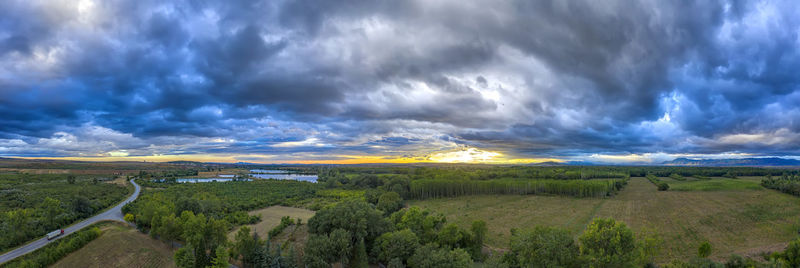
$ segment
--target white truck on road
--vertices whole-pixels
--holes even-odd
[[[51,232],[47,234],[47,239],[50,240],[51,240],[65,233],[63,229],[59,229]]]

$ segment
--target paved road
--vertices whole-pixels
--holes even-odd
[[[121,211],[122,206],[135,200],[138,196],[140,192],[140,186],[131,179],[131,183],[134,185],[135,189],[134,193],[124,201],[114,207],[92,217],[70,226],[64,229],[64,234],[52,240],[47,240],[46,237],[37,240],[8,252],[0,256],[0,264],[4,263],[18,257],[34,251],[54,241],[64,237],[85,227],[100,221],[109,220],[123,221],[123,215]]]

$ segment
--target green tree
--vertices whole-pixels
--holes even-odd
[[[444,226],[446,219],[442,214],[433,214],[427,210],[422,210],[418,207],[411,207],[394,213],[389,217],[398,229],[411,229],[420,239],[420,243],[423,244],[436,241],[439,230]]]
[[[77,196],[73,201],[72,207],[75,212],[83,216],[87,216],[92,214],[94,211],[90,200],[84,196]]]
[[[45,219],[51,229],[53,225],[55,227],[58,223],[57,219],[60,214],[64,213],[64,211],[59,200],[48,197],[45,197],[40,206],[40,207],[44,212]]]
[[[378,200],[376,208],[380,210],[385,212],[387,215],[392,213],[402,208],[403,204],[403,200],[399,194],[395,192],[386,192],[381,195]]]
[[[782,254],[787,263],[790,267],[800,267],[800,238],[798,238],[788,244],[783,254]]]
[[[218,246],[215,251],[215,255],[212,262],[212,268],[227,268],[230,266],[228,253],[224,246]]]
[[[530,231],[522,231],[512,230],[512,234],[510,242],[510,249],[505,258],[510,265],[524,267],[579,267],[580,252],[579,248],[568,231],[561,229],[539,226]]]
[[[481,251],[488,230],[486,222],[481,220],[477,220],[472,222],[470,230],[471,230],[473,240],[470,247],[470,253],[474,260],[483,260],[483,255]]]
[[[259,246],[259,240],[257,234],[253,233],[252,235],[250,228],[246,226],[241,227],[235,236],[233,247],[233,257],[236,259],[241,258],[244,267],[252,267],[255,262],[256,251],[258,250]]]
[[[452,223],[448,224],[441,229],[438,234],[437,241],[440,245],[444,247],[455,248],[460,248],[466,246],[472,239],[471,235],[464,230],[459,228],[456,224]]]
[[[353,244],[351,239],[352,235],[347,231],[343,229],[337,229],[328,234],[322,234],[320,235],[312,234],[306,243],[304,258],[305,263],[311,267],[329,267],[330,264],[339,262],[346,266],[353,255]]]
[[[617,222],[613,219],[605,219],[600,218],[593,220],[579,239],[581,243],[581,253],[589,258],[592,267],[628,267],[633,266],[639,254],[636,250],[636,243],[633,232],[623,223]]]
[[[375,189],[367,189],[364,194],[365,201],[372,204],[377,204],[381,195],[385,192]]]
[[[375,243],[375,247],[373,251],[377,256],[378,261],[388,262],[394,259],[398,259],[405,263],[414,253],[415,249],[420,246],[418,237],[410,229],[404,229],[402,230],[393,232],[385,233],[378,238]]]
[[[368,268],[368,257],[365,243],[363,238],[358,240],[355,247],[353,259],[350,263],[350,267],[361,268]]]
[[[698,257],[702,258],[706,258],[711,255],[712,248],[711,244],[707,241],[704,241],[698,248]]]
[[[466,268],[471,266],[472,262],[468,253],[462,249],[457,249],[451,250],[444,248],[440,248],[433,244],[427,244],[418,248],[408,261],[409,267],[418,268]]]
[[[67,182],[70,184],[75,184],[76,180],[76,179],[75,175],[71,175],[71,174],[67,176]]]
[[[228,223],[223,220],[218,220],[211,218],[207,218],[202,214],[195,215],[189,211],[184,211],[181,215],[181,219],[183,230],[182,238],[188,244],[184,247],[191,247],[194,255],[195,263],[196,267],[203,267],[211,265],[212,258],[208,253],[214,253],[215,249],[227,242],[227,237]]]
[[[332,207],[323,209],[316,213],[313,217],[309,219],[307,226],[311,234],[322,235],[330,234],[337,229],[341,229],[350,235],[349,239],[354,251],[350,254],[352,263],[358,252],[356,252],[359,243],[363,242],[367,248],[372,248],[373,241],[380,235],[389,230],[391,226],[383,217],[382,212],[373,208],[370,204],[360,200],[351,200],[341,202]]]
[[[178,249],[174,255],[174,260],[177,267],[186,268],[191,268],[195,267],[195,262],[194,255],[191,250],[187,247],[183,247],[179,249]]]

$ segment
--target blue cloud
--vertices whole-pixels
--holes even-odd
[[[325,158],[341,159],[341,155],[420,156],[470,145],[519,157],[571,157],[590,154],[712,154],[799,155],[800,77],[794,74],[800,65],[797,42],[800,17],[793,2],[723,1],[683,3],[613,1],[466,3],[431,3],[427,1],[173,1],[83,1],[79,4],[11,0],[0,3],[0,156],[85,156],[125,150],[132,155],[175,154],[231,154],[263,159]]]

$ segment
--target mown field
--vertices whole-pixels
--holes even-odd
[[[146,267],[174,267],[173,257],[173,249],[163,242],[149,237],[133,228],[117,223],[106,223],[101,228],[103,231],[102,235],[79,250],[71,253],[50,267]]]
[[[609,198],[579,198],[552,196],[484,195],[414,201],[409,203],[444,214],[448,220],[466,228],[473,220],[485,220],[488,224],[488,239],[485,243],[491,248],[502,250],[507,248],[511,228],[531,228],[537,225],[544,225],[565,228],[575,235],[580,234],[591,219],[601,217],[610,217],[624,222],[634,230],[638,236],[655,235],[662,240],[660,254],[656,261],[663,262],[674,259],[687,259],[696,255],[698,246],[704,241],[708,241],[713,245],[712,258],[722,259],[733,253],[753,256],[764,250],[780,250],[790,241],[796,238],[800,225],[800,198],[759,187],[760,177],[745,177],[738,179],[715,177],[710,180],[699,180],[691,177],[684,181],[662,178],[671,185],[670,191],[657,191],[655,186],[643,178],[632,178],[627,186],[616,196]]]

